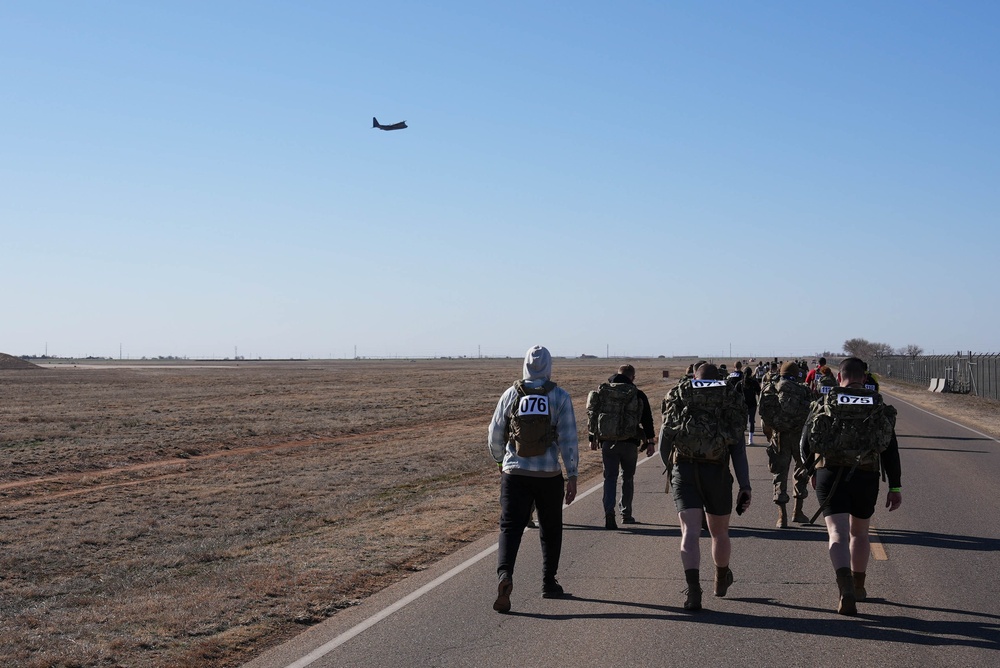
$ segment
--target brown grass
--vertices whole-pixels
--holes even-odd
[[[234,666],[467,543],[497,529],[497,473],[484,448],[487,425],[499,394],[520,375],[521,360],[261,363],[211,369],[177,366],[149,369],[59,368],[43,372],[5,371],[0,378],[0,515],[4,527],[0,544],[0,665],[51,666]],[[609,375],[617,363],[604,360],[556,360],[554,379],[571,392],[582,429],[586,393]],[[668,360],[638,362],[639,382],[656,406],[666,387],[660,376]],[[587,450],[584,438],[582,476],[600,471],[600,456]]]

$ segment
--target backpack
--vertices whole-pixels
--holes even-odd
[[[831,375],[823,375],[816,378],[816,393],[821,397],[829,393],[833,387],[837,387],[839,385],[835,378]]]
[[[763,422],[773,428],[781,432],[801,430],[809,414],[811,399],[811,393],[807,386],[792,380],[781,379],[776,382],[769,382],[763,387],[759,401],[758,410]]]
[[[639,428],[642,409],[638,394],[638,389],[633,383],[602,383],[597,391],[591,391],[588,395],[587,405],[588,421],[588,430],[602,441],[619,441],[635,439],[639,434]]]
[[[725,462],[731,446],[743,441],[747,418],[746,406],[742,392],[738,393],[724,381],[717,380],[684,379],[662,400],[663,429],[671,440],[674,451],[679,458],[701,461]]]
[[[744,377],[742,373],[738,372],[733,372],[728,375],[725,383],[742,394],[743,389],[743,383]]]
[[[548,380],[540,388],[528,388],[523,380],[514,384],[518,397],[508,413],[507,430],[504,440],[514,443],[517,457],[533,457],[543,455],[556,440],[557,432],[551,421],[550,401],[548,395],[557,384]]]
[[[885,404],[880,394],[868,389],[835,387],[814,403],[808,422],[809,447],[812,452],[823,457],[828,465],[842,466],[863,465],[878,465],[878,455],[887,449],[894,433],[897,411],[893,406]]]

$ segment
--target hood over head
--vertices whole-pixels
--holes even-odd
[[[549,352],[545,347],[536,345],[528,350],[524,358],[523,375],[523,379],[528,380],[548,380],[551,375],[552,358]]]

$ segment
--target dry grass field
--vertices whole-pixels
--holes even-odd
[[[350,361],[198,365],[178,363],[113,368],[77,365],[0,372],[0,666],[235,666],[476,538],[496,530],[498,476],[485,448],[486,428],[499,394],[521,374],[521,360]],[[579,426],[585,430],[585,394],[610,374],[618,361],[556,359],[553,378],[573,394]],[[646,360],[636,363],[639,383],[656,407],[667,386],[660,371],[677,376],[679,362]],[[582,479],[600,473],[600,458],[583,441]]]

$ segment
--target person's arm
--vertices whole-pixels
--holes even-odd
[[[508,421],[507,414],[512,406],[513,396],[517,394],[512,388],[508,388],[500,398],[496,407],[490,423],[488,438],[488,449],[490,454],[495,462],[502,464],[506,452],[507,444],[504,438]]]
[[[651,408],[648,398],[641,390],[638,393],[642,408],[640,422],[645,439],[646,454],[648,458],[654,453],[654,443],[656,436]]]
[[[553,415],[555,422],[557,438],[557,444],[560,451],[567,478],[573,479],[575,489],[575,480],[578,474],[578,466],[579,452],[576,421],[571,399],[568,393],[564,390],[558,388],[549,395],[555,405]]]
[[[732,462],[733,470],[741,491],[750,490],[751,487],[749,473],[749,467],[746,452],[746,447],[744,441],[738,441],[735,445],[730,448],[730,457]]]
[[[803,463],[812,461],[811,450],[809,440],[809,425],[811,421],[811,415],[809,420],[808,418],[802,429],[799,446],[800,450],[800,456]]]
[[[886,506],[891,512],[899,507],[902,501],[901,486],[901,465],[899,453],[898,441],[894,431],[888,448],[880,455],[881,465],[886,474],[889,484],[889,489],[886,500]]]

